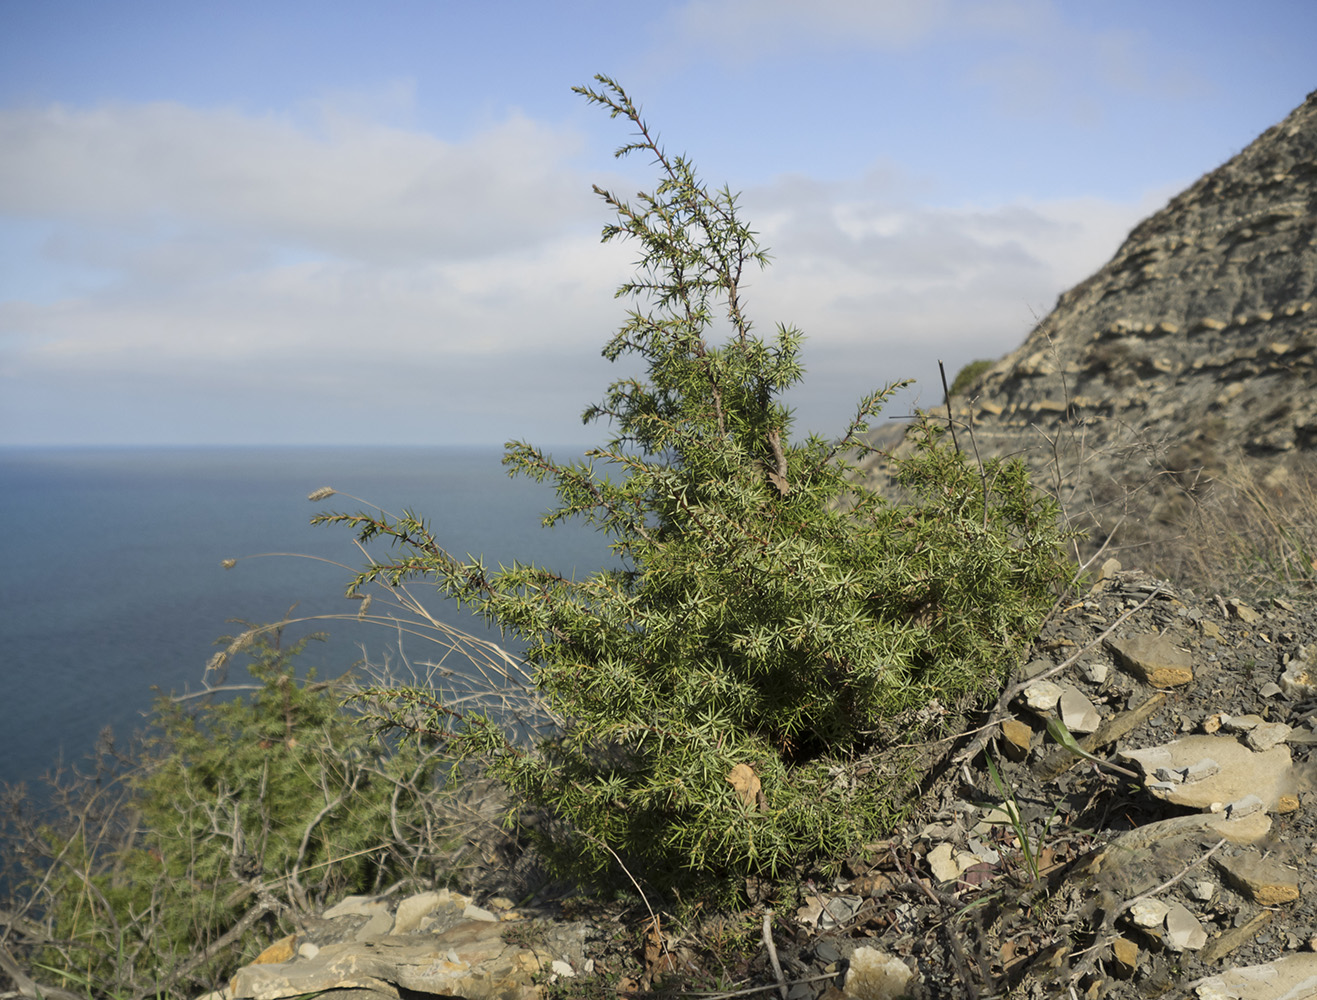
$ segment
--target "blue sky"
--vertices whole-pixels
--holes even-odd
[[[746,293],[760,330],[791,322],[806,331],[807,382],[791,396],[801,431],[838,432],[861,394],[897,378],[917,377],[919,400],[936,402],[936,364],[999,356],[1016,346],[1061,293],[1110,258],[1132,225],[1285,116],[1317,85],[1317,5],[1307,2],[960,0],[696,0],[640,3],[552,2],[93,2],[0,0],[0,444],[427,443],[575,442],[599,439],[578,417],[619,372],[598,355],[623,313],[611,290],[629,273],[630,249],[598,242],[608,216],[591,183],[631,192],[652,185],[647,163],[611,157],[627,132],[569,90],[604,71],[629,89],[670,150],[690,154],[708,183],[742,191],[745,214],[775,258]]]

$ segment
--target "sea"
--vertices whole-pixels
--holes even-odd
[[[347,527],[310,525],[315,512],[367,510],[348,494],[397,514],[406,508],[424,517],[448,552],[482,557],[487,567],[532,561],[568,576],[585,576],[613,563],[604,535],[579,521],[544,529],[540,519],[555,501],[552,486],[508,475],[497,447],[370,447],[243,447],[3,448],[0,459],[0,783],[26,783],[39,799],[44,777],[58,768],[87,767],[87,759],[107,729],[121,748],[149,724],[149,711],[157,695],[200,690],[217,638],[284,618],[348,613],[348,618],[289,627],[287,638],[324,631],[328,641],[311,643],[300,661],[323,677],[339,675],[365,659],[425,659],[425,643],[354,620],[359,604],[344,598],[344,588],[364,562]],[[500,642],[499,634],[425,585],[414,590],[438,619]],[[581,457],[580,446],[546,449],[560,462]],[[340,493],[313,504],[307,495],[325,486]],[[230,668],[229,684],[247,680],[240,668]]]

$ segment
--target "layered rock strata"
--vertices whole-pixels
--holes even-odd
[[[1092,510],[1106,529],[1129,510],[1129,498],[1142,494],[1148,502],[1134,507],[1141,516],[1164,516],[1166,497],[1202,486],[1236,458],[1263,474],[1282,475],[1298,454],[1317,459],[1317,95],[1314,91],[1299,108],[1228,162],[1205,176],[1135,228],[1108,264],[1064,295],[1019,348],[992,366],[952,403],[957,421],[971,425],[980,455],[1022,455],[1072,506]]]

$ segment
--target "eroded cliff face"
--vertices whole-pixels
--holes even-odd
[[[998,362],[952,403],[956,418],[971,425],[981,455],[1022,454],[1048,485],[1063,477],[1062,498],[1070,509],[1092,511],[1096,538],[1111,532],[1122,515],[1136,526],[1177,519],[1193,496],[1233,466],[1276,481],[1294,467],[1317,462],[1317,96],[1314,91],[1301,106],[1227,163],[1206,175],[1137,227],[1106,266],[1065,294],[1019,348]]]

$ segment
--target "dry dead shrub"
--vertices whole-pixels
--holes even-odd
[[[370,689],[350,674],[329,682],[294,672],[293,659],[305,644],[279,645],[282,624],[245,633],[253,683],[210,686],[197,694],[159,698],[147,733],[118,750],[106,733],[88,767],[60,769],[43,795],[0,784],[0,992],[8,985],[29,998],[190,996],[222,987],[234,970],[269,944],[346,893],[386,894],[448,883],[466,886],[509,860],[517,838],[502,828],[502,800],[468,770],[457,778],[442,741],[417,740],[404,745],[372,737],[369,722],[389,689],[418,681],[411,663],[369,666]],[[439,663],[420,663],[426,683],[439,684],[451,672]],[[508,708],[510,692],[495,692],[475,704]]]
[[[1237,455],[1226,463],[1225,471],[1180,503],[1166,525],[1165,538],[1157,548],[1157,566],[1151,568],[1201,592],[1231,594],[1254,597],[1287,596],[1303,597],[1317,593],[1317,456],[1302,455],[1284,464],[1266,465]]]

